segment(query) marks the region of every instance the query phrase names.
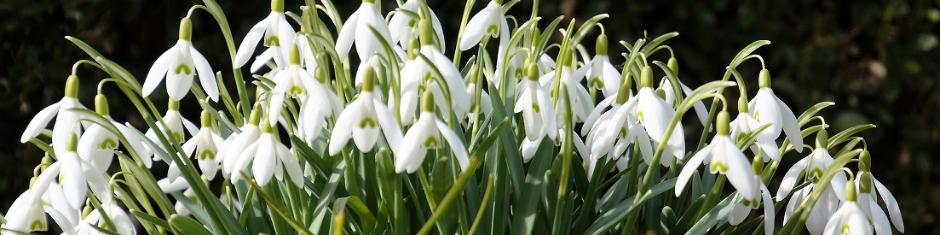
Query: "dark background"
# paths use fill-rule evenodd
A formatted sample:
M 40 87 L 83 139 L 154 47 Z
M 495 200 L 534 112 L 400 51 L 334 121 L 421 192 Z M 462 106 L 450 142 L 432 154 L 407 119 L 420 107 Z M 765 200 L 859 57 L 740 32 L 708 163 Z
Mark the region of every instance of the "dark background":
M 547 21 L 561 14 L 582 21 L 598 13 L 610 13 L 611 17 L 604 21 L 611 43 L 611 54 L 616 62 L 623 49 L 614 42 L 678 31 L 682 35 L 668 42 L 678 54 L 682 80 L 691 85 L 700 85 L 707 81 L 720 79 L 725 66 L 738 50 L 754 40 L 767 39 L 774 43 L 760 50 L 772 72 L 775 92 L 798 113 L 819 101 L 834 101 L 838 105 L 823 112 L 834 132 L 855 124 L 874 123 L 878 128 L 863 132 L 873 154 L 875 175 L 890 188 L 901 203 L 908 234 L 937 233 L 940 207 L 939 161 L 936 157 L 940 140 L 940 88 L 938 34 L 940 27 L 940 0 L 868 0 L 846 1 L 822 0 L 760 1 L 627 1 L 604 0 L 586 1 L 543 1 L 539 14 Z M 17 141 L 30 118 L 43 107 L 61 98 L 65 78 L 69 75 L 72 63 L 87 56 L 62 37 L 68 34 L 80 38 L 142 78 L 154 60 L 176 41 L 178 21 L 195 1 L 87 0 L 4 0 L 0 5 L 0 157 L 0 209 L 5 212 L 14 198 L 27 187 L 32 169 L 43 157 L 39 149 Z M 229 58 L 217 26 L 208 14 L 199 11 L 194 18 L 194 43 L 208 58 L 214 69 L 230 75 Z M 238 44 L 250 26 L 268 14 L 269 1 L 221 1 Z M 443 20 L 450 55 L 464 5 L 463 1 L 430 1 L 430 5 Z M 83 79 L 81 101 L 90 107 L 97 79 L 104 75 L 82 67 L 79 74 Z M 112 114 L 120 121 L 139 122 L 113 88 L 105 88 L 111 96 Z M 527 0 L 516 5 L 510 13 L 526 20 L 532 3 Z M 358 7 L 359 1 L 335 1 L 344 18 Z M 756 89 L 756 63 L 742 66 L 752 90 Z M 299 0 L 287 0 L 288 11 L 298 11 Z M 394 1 L 384 0 L 383 13 L 395 9 Z M 478 11 L 487 1 L 478 0 L 473 12 Z M 798 157 L 788 154 L 788 163 Z

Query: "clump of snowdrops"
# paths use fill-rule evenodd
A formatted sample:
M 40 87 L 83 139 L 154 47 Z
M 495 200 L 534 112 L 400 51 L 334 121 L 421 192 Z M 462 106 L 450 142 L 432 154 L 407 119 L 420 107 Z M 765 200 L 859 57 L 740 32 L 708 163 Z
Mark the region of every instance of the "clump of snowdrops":
M 351 16 L 339 16 L 330 0 L 304 2 L 299 8 L 287 9 L 282 0 L 272 0 L 270 14 L 253 26 L 238 44 L 218 3 L 204 0 L 180 20 L 179 40 L 158 57 L 144 77 L 142 71 L 129 71 L 75 37 L 65 37 L 91 56 L 75 63 L 62 99 L 37 113 L 20 138 L 46 151 L 29 186 L 5 213 L 2 234 L 53 230 L 52 223 L 65 234 L 298 234 L 600 234 L 675 233 L 888 234 L 905 231 L 897 202 L 870 170 L 872 162 L 864 139 L 854 135 L 875 125 L 859 125 L 829 136 L 825 119 L 815 114 L 833 103 L 824 101 L 797 114 L 774 94 L 771 73 L 755 50 L 771 42 L 755 41 L 730 60 L 721 79 L 695 87 L 683 82 L 677 55 L 665 42 L 678 33 L 611 44 L 601 23 L 608 15 L 598 15 L 583 22 L 542 19 L 534 8 L 527 19 L 505 15 L 518 1 L 467 2 L 459 29 L 446 29 L 423 0 L 398 1 L 398 9 L 382 9 L 376 0 L 365 0 Z M 220 29 L 231 58 L 205 58 L 191 42 Z M 108 99 L 125 100 L 146 124 L 138 127 L 111 118 Z M 199 117 L 184 117 L 179 110 L 182 102 L 199 104 Z M 101 70 L 110 77 L 78 78 L 77 69 Z M 193 29 L 192 20 L 215 20 L 220 28 Z M 91 109 L 91 91 L 79 91 L 79 84 L 98 82 Z M 739 67 L 760 66 L 759 74 L 741 74 Z M 782 158 L 801 158 L 793 166 L 780 166 Z M 443 34 L 457 32 L 458 42 L 445 42 Z M 210 61 L 232 66 L 231 72 L 212 67 Z M 611 64 L 611 56 L 623 56 L 623 66 Z M 106 97 L 104 90 L 120 91 L 121 96 Z M 582 45 L 595 43 L 593 54 Z M 757 94 L 746 93 L 756 83 Z

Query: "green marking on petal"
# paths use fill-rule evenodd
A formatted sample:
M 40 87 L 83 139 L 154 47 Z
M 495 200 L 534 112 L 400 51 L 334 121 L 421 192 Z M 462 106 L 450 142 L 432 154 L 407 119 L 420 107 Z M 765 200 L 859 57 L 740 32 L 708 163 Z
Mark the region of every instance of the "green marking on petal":
M 589 79 L 589 86 L 592 88 L 597 89 L 601 89 L 605 87 L 605 84 L 599 76 L 594 76 Z
M 499 26 L 495 24 L 492 24 L 488 26 L 486 31 L 488 35 L 490 35 L 493 37 L 497 37 L 499 33 Z
M 710 166 L 710 172 L 713 174 L 718 173 L 725 174 L 727 171 L 728 167 L 726 163 L 721 161 L 714 161 L 716 162 L 712 162 Z
M 637 119 L 640 123 L 644 123 L 644 112 L 640 111 L 638 111 L 636 117 L 637 115 Z
M 270 37 L 269 37 L 265 40 L 264 45 L 268 47 L 276 46 L 280 46 L 279 39 L 277 36 L 272 36 Z
M 433 149 L 438 147 L 439 146 L 439 142 L 436 138 L 432 136 L 433 137 L 429 137 L 422 142 L 421 146 L 427 149 Z
M 215 152 L 207 150 L 202 150 L 197 154 L 197 158 L 201 160 L 211 159 L 215 159 L 216 154 L 215 153 Z
M 34 220 L 31 224 L 30 222 L 29 228 L 32 230 L 43 230 L 46 228 L 46 224 L 41 220 Z
M 302 87 L 295 85 L 294 85 L 290 87 L 288 92 L 289 92 L 290 95 L 297 95 L 302 94 L 304 90 Z
M 117 148 L 117 143 L 114 139 L 110 138 L 106 138 L 100 142 L 98 147 L 99 147 L 100 150 L 112 150 Z
M 377 123 L 376 120 L 367 117 L 362 119 L 359 124 L 359 127 L 364 129 L 367 128 L 375 128 L 377 127 Z
M 842 234 L 851 234 L 850 232 L 850 228 L 849 224 L 842 224 L 841 229 Z
M 808 180 L 813 183 L 815 183 L 821 178 L 823 173 L 821 169 L 817 168 L 812 168 L 808 175 Z
M 186 75 L 190 75 L 192 74 L 192 70 L 188 65 L 184 64 L 179 64 L 174 70 L 175 73 L 178 74 L 185 73 Z
M 539 113 L 540 111 L 540 107 L 537 102 L 532 102 L 532 108 L 535 112 Z

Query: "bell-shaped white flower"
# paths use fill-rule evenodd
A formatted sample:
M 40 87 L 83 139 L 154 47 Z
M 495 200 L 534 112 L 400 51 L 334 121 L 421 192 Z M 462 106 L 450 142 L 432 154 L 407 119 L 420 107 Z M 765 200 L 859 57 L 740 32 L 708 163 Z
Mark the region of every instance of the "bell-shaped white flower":
M 871 163 L 869 151 L 865 150 L 859 156 L 859 168 L 858 177 L 854 182 L 858 188 L 858 198 L 857 202 L 872 222 L 876 234 L 891 234 L 891 224 L 893 224 L 895 229 L 902 233 L 904 232 L 904 228 L 903 219 L 897 202 L 895 198 L 892 194 L 882 183 L 877 180 L 870 170 Z M 888 212 L 887 216 L 878 202 L 879 196 L 884 202 L 885 208 Z M 890 214 L 890 222 L 888 216 Z
M 219 151 L 218 155 L 221 156 L 223 177 L 227 179 L 234 179 L 234 176 L 241 174 L 236 167 L 249 146 L 256 142 L 259 137 L 260 137 L 261 131 L 258 125 L 260 123 L 262 114 L 262 107 L 257 103 L 249 116 L 248 122 L 240 128 L 238 133 L 233 133 L 225 140 L 224 147 Z
M 418 51 L 412 51 L 400 73 L 402 81 L 401 88 L 400 116 L 404 125 L 411 124 L 418 105 L 418 99 L 420 95 L 422 84 L 424 89 L 432 91 L 436 98 L 440 98 L 441 102 L 437 102 L 439 108 L 445 113 L 453 113 L 458 117 L 462 117 L 469 112 L 472 104 L 470 96 L 467 92 L 467 86 L 462 76 L 451 60 L 432 44 L 433 38 L 429 21 L 425 19 L 420 21 L 421 29 L 421 41 L 422 45 Z M 445 84 L 438 84 L 438 82 L 424 82 L 438 76 L 439 71 Z M 449 97 L 445 97 L 445 93 L 442 86 L 446 86 Z M 447 102 L 443 100 L 450 100 L 453 108 Z
M 182 115 L 179 111 L 179 103 L 170 99 L 167 106 L 167 110 L 163 117 L 163 124 L 156 122 L 157 129 L 150 129 L 143 135 L 154 143 L 161 143 L 156 130 L 160 130 L 160 132 L 167 135 L 168 141 L 172 141 L 176 143 L 183 144 L 186 139 L 186 133 L 193 135 L 198 132 L 198 128 L 190 121 L 182 116 Z M 155 147 L 160 149 L 155 150 L 151 148 L 150 152 L 155 152 L 159 151 L 166 152 L 162 145 L 152 146 L 147 147 L 150 148 Z M 153 161 L 161 161 L 164 159 L 154 156 Z
M 834 160 L 831 156 L 826 148 L 828 137 L 825 130 L 821 130 L 817 135 L 817 147 L 810 155 L 802 159 L 793 165 L 785 174 L 781 182 L 775 197 L 777 201 L 782 201 L 797 184 L 797 180 L 800 175 L 805 175 L 805 179 L 810 182 L 811 185 L 815 185 Z M 821 183 L 829 183 L 833 189 L 841 189 L 847 181 L 846 176 L 844 172 L 839 172 L 828 182 Z M 834 190 L 834 194 L 841 200 L 844 199 L 843 190 Z
M 43 207 L 42 197 L 60 172 L 61 167 L 61 163 L 55 162 L 47 166 L 35 179 L 28 189 L 19 195 L 14 201 L 4 215 L 5 222 L 2 225 L 2 235 L 12 234 L 27 233 L 37 231 L 46 231 L 48 227 L 47 221 Z
M 692 175 L 699 166 L 703 164 L 707 165 L 709 170 L 713 174 L 726 174 L 729 183 L 737 190 L 738 194 L 743 200 L 756 202 L 760 202 L 760 185 L 750 163 L 745 156 L 729 136 L 729 114 L 725 111 L 721 111 L 717 117 L 717 134 L 708 145 L 703 148 L 689 159 L 679 174 L 674 192 L 677 196 L 681 194 Z
M 738 106 L 741 111 L 731 123 L 731 135 L 734 140 L 736 140 L 742 136 L 740 135 L 751 133 L 760 129 L 762 126 L 749 112 L 745 101 L 741 99 Z M 761 135 L 759 134 L 754 138 L 755 142 L 750 148 L 754 153 L 762 155 L 764 161 L 772 160 L 779 161 L 780 159 L 780 154 L 774 137 L 767 135 Z
M 557 119 L 554 109 L 554 104 L 547 92 L 537 80 L 538 72 L 535 64 L 528 65 L 528 79 L 522 82 L 520 93 L 514 107 L 514 112 L 522 114 L 526 138 L 530 141 L 538 140 L 547 135 L 552 140 L 556 139 L 557 132 L 558 128 L 556 124 Z
M 737 226 L 747 218 L 751 210 L 763 206 L 764 222 L 764 231 L 766 235 L 770 235 L 773 234 L 775 223 L 775 209 L 772 198 L 768 189 L 761 179 L 760 171 L 763 169 L 764 162 L 755 160 L 752 164 L 755 175 L 752 175 L 756 180 L 760 186 L 761 197 L 753 200 L 748 200 L 742 197 L 738 194 L 733 198 L 733 202 L 724 209 L 728 211 L 728 220 L 730 225 Z
M 286 19 L 283 6 L 283 0 L 271 0 L 271 13 L 264 19 L 254 25 L 246 35 L 240 44 L 235 56 L 234 62 L 234 66 L 239 68 L 247 63 L 253 54 L 259 42 L 263 40 L 262 44 L 269 49 L 260 56 L 261 58 L 273 58 L 277 64 L 282 65 L 287 64 L 288 45 L 291 45 L 296 33 L 292 27 Z M 264 53 L 270 53 L 265 56 Z M 268 59 L 262 59 L 264 62 Z
M 81 223 L 81 207 L 73 207 L 68 201 L 64 192 L 64 186 L 56 182 L 52 182 L 48 184 L 47 189 L 41 199 L 45 202 L 42 207 L 45 212 L 52 218 L 55 223 L 63 232 L 63 234 L 77 234 Z
M 395 169 L 397 173 L 405 172 L 412 173 L 416 171 L 424 160 L 428 149 L 435 149 L 443 146 L 441 135 L 448 144 L 462 169 L 466 169 L 469 163 L 469 158 L 466 148 L 458 135 L 445 123 L 438 118 L 434 112 L 434 99 L 430 92 L 425 92 L 423 99 L 422 111 L 418 120 L 408 131 L 404 136 L 401 142 L 401 145 L 396 147 L 395 156 Z
M 363 0 L 359 8 L 348 18 L 343 26 L 340 30 L 336 40 L 335 49 L 341 60 L 346 60 L 350 49 L 353 43 L 355 43 L 358 56 L 363 61 L 375 54 L 385 54 L 382 42 L 389 45 L 392 45 L 390 32 L 387 24 L 379 10 L 379 6 L 375 5 L 375 0 Z M 374 28 L 380 35 L 374 34 L 372 30 Z
M 203 175 L 208 179 L 214 179 L 220 167 L 221 157 L 218 156 L 219 150 L 224 141 L 221 136 L 212 129 L 212 122 L 210 113 L 204 109 L 201 115 L 201 127 L 197 133 L 191 138 L 185 142 L 182 146 L 187 156 L 191 156 L 196 158 L 200 169 Z
M 301 66 L 299 46 L 292 44 L 290 54 L 290 64 L 283 69 L 277 72 L 274 78 L 275 86 L 271 93 L 271 97 L 268 103 L 268 118 L 270 126 L 276 125 L 280 119 L 283 106 L 286 98 L 291 97 L 301 100 L 305 100 L 304 97 L 312 91 L 323 89 L 319 87 L 321 84 L 314 79 L 313 75 Z
M 410 39 L 417 36 L 419 19 L 412 14 L 418 14 L 425 10 L 429 13 L 434 32 L 440 48 L 446 48 L 441 22 L 435 13 L 428 7 L 420 8 L 422 7 L 419 0 L 407 0 L 404 4 L 403 3 L 391 18 L 388 24 L 391 39 L 393 44 L 398 43 L 403 47 L 406 47 Z
M 299 114 L 300 118 L 297 124 L 297 129 L 296 133 L 306 141 L 311 142 L 319 136 L 322 131 L 326 128 L 326 122 L 328 117 L 341 114 L 344 108 L 336 94 L 328 88 L 326 71 L 318 67 L 316 71 L 316 83 L 311 90 L 307 91 L 308 95 L 303 103 Z
M 874 232 L 872 226 L 869 222 L 865 213 L 856 202 L 857 199 L 854 184 L 845 184 L 845 191 L 846 199 L 839 208 L 828 220 L 822 233 L 826 235 L 837 234 L 848 234 L 857 235 L 873 234 Z
M 31 120 L 25 129 L 20 139 L 21 143 L 26 143 L 31 139 L 39 135 L 44 128 L 55 118 L 55 122 L 53 125 L 51 143 L 53 149 L 56 155 L 64 154 L 67 140 L 73 134 L 81 134 L 80 115 L 75 112 L 69 111 L 69 109 L 76 108 L 84 108 L 77 98 L 78 92 L 79 81 L 77 76 L 71 74 L 66 81 L 65 96 L 58 102 L 50 105 L 38 112 Z
M 649 66 L 645 66 L 641 72 L 641 87 L 636 97 L 638 103 L 635 115 L 639 121 L 644 127 L 647 133 L 655 143 L 666 141 L 666 147 L 663 152 L 661 161 L 670 162 L 675 158 L 683 159 L 685 154 L 684 131 L 681 122 L 677 123 L 669 139 L 664 139 L 668 126 L 676 111 L 667 103 L 654 93 L 651 87 L 652 83 L 652 70 Z
M 502 78 L 503 61 L 509 48 L 510 30 L 507 19 L 500 3 L 494 0 L 489 2 L 486 7 L 470 18 L 463 33 L 459 39 L 459 48 L 462 52 L 468 50 L 478 45 L 485 36 L 489 35 L 493 37 L 498 37 L 499 45 L 497 50 L 496 71 L 495 76 L 489 77 L 498 87 Z
M 329 155 L 336 155 L 345 145 L 352 138 L 360 151 L 367 152 L 371 151 L 378 139 L 380 128 L 389 146 L 398 146 L 401 140 L 401 129 L 388 109 L 381 101 L 374 97 L 375 85 L 375 72 L 371 67 L 364 71 L 364 81 L 359 95 L 350 103 L 347 106 L 339 116 L 331 134 L 329 146 Z
M 96 123 L 92 123 L 79 139 L 77 153 L 82 159 L 98 169 L 107 170 L 113 160 L 115 150 L 119 147 L 120 142 L 116 134 L 109 131 Z M 121 133 L 128 133 L 125 126 L 113 120 L 109 114 L 109 110 L 107 100 L 103 94 L 97 94 L 95 100 L 96 112 L 112 123 Z
M 627 99 L 615 93 L 600 102 L 598 106 L 592 111 L 582 128 L 582 133 L 589 131 L 587 137 L 587 142 L 591 150 L 590 159 L 597 160 L 606 156 L 611 160 L 619 160 L 629 147 L 634 143 L 638 145 L 641 154 L 647 165 L 651 164 L 653 152 L 650 139 L 646 132 L 633 115 L 637 105 L 637 99 Z M 661 161 L 664 166 L 670 163 Z M 618 169 L 624 169 L 618 165 Z M 630 92 L 625 90 L 625 94 Z
M 754 98 L 748 104 L 748 109 L 753 112 L 754 117 L 761 125 L 770 124 L 768 128 L 757 135 L 761 138 L 776 139 L 783 131 L 797 152 L 802 152 L 803 146 L 803 140 L 796 117 L 787 105 L 781 101 L 774 93 L 770 86 L 770 76 L 768 70 L 764 69 L 760 71 L 759 84 L 760 88 Z M 766 148 L 768 151 L 777 149 L 776 144 L 772 146 L 761 146 L 761 148 Z
M 214 72 L 205 57 L 191 45 L 191 22 L 188 17 L 181 20 L 180 27 L 179 39 L 175 45 L 159 56 L 150 69 L 144 82 L 142 90 L 144 96 L 149 96 L 157 87 L 165 77 L 167 93 L 170 99 L 179 101 L 189 92 L 193 78 L 198 72 L 200 83 L 210 99 L 214 101 L 218 101 L 219 93 Z
M 604 97 L 609 97 L 617 92 L 621 85 L 620 74 L 611 63 L 607 53 L 608 47 L 608 40 L 606 34 L 601 34 L 597 39 L 595 48 L 597 52 L 590 62 L 590 68 L 587 72 L 588 83 L 593 88 L 601 90 Z
M 136 234 L 136 226 L 124 209 L 120 207 L 115 202 L 103 203 L 101 208 L 97 208 L 93 210 L 76 226 L 76 234 L 101 234 L 99 228 L 104 228 L 109 221 L 114 227 L 114 232 L 121 234 Z M 107 220 L 103 219 L 100 209 L 104 209 L 104 213 L 108 216 Z
M 290 182 L 299 187 L 303 185 L 303 173 L 297 160 L 289 148 L 277 140 L 274 132 L 274 128 L 267 124 L 263 124 L 262 132 L 257 141 L 249 146 L 242 152 L 236 167 L 237 171 L 247 171 L 249 163 L 252 165 L 251 169 L 253 178 L 260 185 L 266 185 L 273 177 L 279 180 L 283 180 L 284 171 L 286 171 Z M 240 180 L 242 176 L 240 172 L 236 172 L 232 178 L 234 182 Z
M 568 101 L 570 102 L 571 112 L 573 116 L 573 121 L 578 122 L 583 122 L 587 117 L 594 107 L 593 99 L 585 87 L 581 83 L 589 67 L 583 67 L 575 69 L 574 65 L 567 62 L 571 60 L 569 56 L 560 60 L 565 66 L 562 66 L 560 70 L 561 74 L 558 78 L 560 79 L 559 85 L 558 89 L 566 89 Z M 545 87 L 552 87 L 553 85 L 557 70 L 551 71 L 539 77 L 539 82 Z M 559 120 L 563 120 L 563 114 L 567 113 L 568 105 L 563 104 L 566 102 L 556 102 L 556 115 Z

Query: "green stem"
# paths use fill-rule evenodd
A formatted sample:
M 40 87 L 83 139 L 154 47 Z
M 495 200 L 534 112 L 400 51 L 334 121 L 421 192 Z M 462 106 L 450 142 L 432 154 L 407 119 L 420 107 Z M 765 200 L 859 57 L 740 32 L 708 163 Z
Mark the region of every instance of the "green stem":
M 479 159 L 476 155 L 471 158 L 466 171 L 463 172 L 458 178 L 456 182 L 448 191 L 437 208 L 436 206 L 432 215 L 421 228 L 417 234 L 421 235 L 425 235 L 429 233 L 436 223 L 454 201 L 460 193 L 478 167 L 479 165 Z

